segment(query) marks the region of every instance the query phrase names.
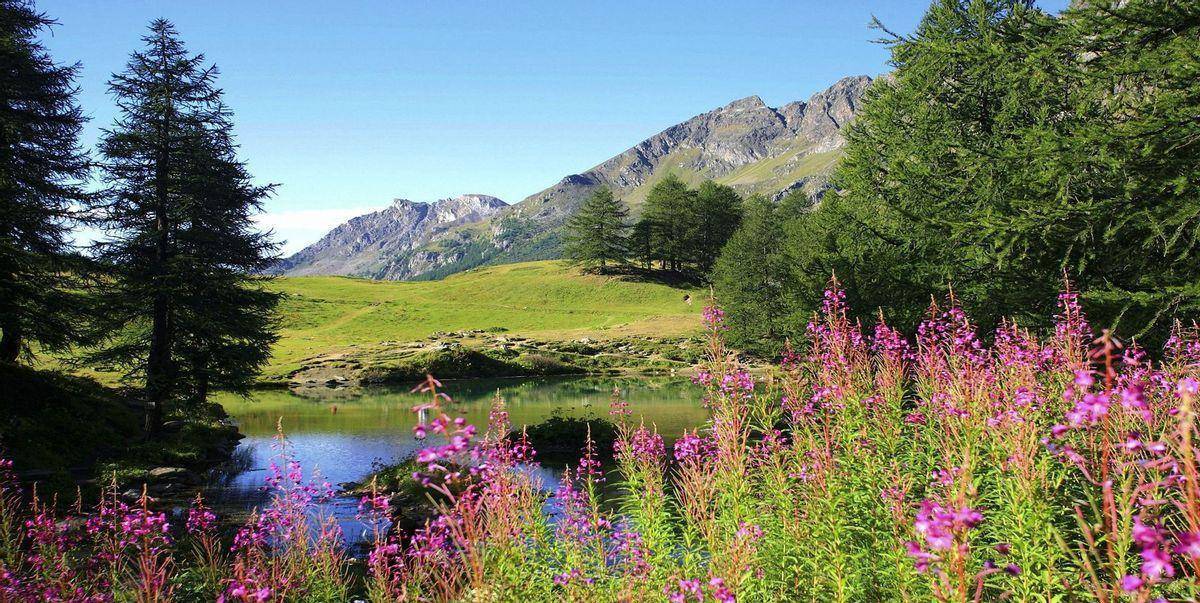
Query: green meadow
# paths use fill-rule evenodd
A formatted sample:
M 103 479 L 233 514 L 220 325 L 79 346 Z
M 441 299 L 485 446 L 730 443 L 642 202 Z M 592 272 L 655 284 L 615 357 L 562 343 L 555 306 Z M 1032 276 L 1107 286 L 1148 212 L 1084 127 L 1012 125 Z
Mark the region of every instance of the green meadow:
M 583 274 L 559 261 L 541 261 L 482 268 L 458 274 L 439 281 L 417 282 L 377 281 L 343 277 L 288 277 L 272 280 L 270 287 L 286 295 L 280 306 L 280 338 L 265 374 L 278 375 L 298 368 L 303 359 L 387 343 L 411 341 L 426 338 L 436 333 L 482 329 L 545 340 L 584 338 L 606 339 L 633 335 L 674 336 L 689 334 L 699 328 L 701 311 L 708 293 L 704 289 L 678 287 L 615 276 Z

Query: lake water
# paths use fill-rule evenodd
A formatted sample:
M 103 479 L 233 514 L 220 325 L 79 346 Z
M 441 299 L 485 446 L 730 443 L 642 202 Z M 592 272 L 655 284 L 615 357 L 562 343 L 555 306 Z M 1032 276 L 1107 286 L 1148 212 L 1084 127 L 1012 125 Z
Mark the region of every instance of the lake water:
M 255 391 L 248 400 L 228 395 L 218 399 L 246 437 L 237 451 L 245 469 L 210 487 L 207 496 L 221 508 L 246 510 L 263 502 L 261 487 L 271 460 L 279 454 L 272 446 L 280 424 L 307 475 L 319 474 L 319 478 L 335 485 L 359 480 L 371 472 L 374 463 L 391 463 L 415 452 L 422 446 L 411 433 L 417 419 L 411 408 L 426 398 L 407 389 L 379 388 L 360 390 L 316 390 L 313 396 L 300 396 L 285 390 Z M 445 381 L 443 390 L 455 400 L 447 409 L 453 417 L 460 415 L 483 431 L 496 392 L 505 399 L 513 427 L 536 424 L 557 412 L 568 416 L 608 418 L 610 394 L 618 386 L 631 407 L 633 420 L 655 425 L 666 440 L 672 440 L 684 430 L 702 425 L 709 415 L 701 404 L 701 390 L 685 379 L 672 377 L 578 377 L 560 378 Z M 338 497 L 324 510 L 338 518 L 350 542 L 356 541 L 355 500 Z M 538 469 L 547 488 L 553 488 L 560 469 L 548 467 Z

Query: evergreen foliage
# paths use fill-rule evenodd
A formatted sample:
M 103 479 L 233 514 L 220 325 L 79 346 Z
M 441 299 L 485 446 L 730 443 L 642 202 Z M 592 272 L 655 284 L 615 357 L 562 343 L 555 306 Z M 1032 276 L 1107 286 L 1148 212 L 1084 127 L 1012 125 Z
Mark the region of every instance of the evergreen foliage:
M 742 216 L 742 199 L 731 187 L 714 183 L 710 180 L 701 183 L 692 198 L 687 245 L 689 252 L 689 261 L 699 273 L 708 274 L 712 269 L 722 248 L 739 226 Z
M 1157 348 L 1175 320 L 1188 322 L 1200 315 L 1200 254 L 1195 253 L 1200 229 L 1200 124 L 1194 117 L 1200 113 L 1200 6 L 1159 0 L 1083 3 L 1053 17 L 1017 0 L 937 0 L 911 36 L 886 32 L 894 72 L 871 85 L 856 121 L 848 128 L 845 155 L 833 180 L 836 190 L 815 210 L 790 216 L 786 246 L 798 285 L 789 304 L 798 313 L 815 310 L 824 281 L 834 272 L 842 279 L 849 301 L 868 320 L 882 307 L 889 321 L 908 331 L 917 327 L 931 298 L 949 293 L 989 331 L 1007 316 L 1028 327 L 1048 328 L 1055 297 L 1066 276 L 1082 294 L 1084 305 L 1099 325 L 1115 329 Z
M 790 295 L 794 289 L 793 272 L 780 244 L 785 235 L 780 217 L 781 210 L 769 201 L 757 196 L 747 200 L 742 224 L 727 242 L 713 272 L 713 286 L 718 293 L 717 301 L 728 314 L 729 342 L 737 348 L 769 355 L 779 351 L 783 340 L 794 333 L 797 321 L 792 320 Z
M 87 176 L 90 161 L 77 142 L 85 118 L 75 99 L 78 66 L 57 64 L 37 39 L 38 34 L 49 29 L 55 23 L 24 0 L 1 0 L 0 5 L 0 362 L 14 362 L 34 341 L 45 349 L 57 350 L 79 341 L 82 305 L 74 275 L 79 260 L 70 251 L 68 232 L 79 204 L 89 198 L 82 185 Z
M 645 229 L 650 233 L 651 241 L 651 258 L 659 263 L 664 270 L 681 271 L 689 254 L 688 236 L 691 226 L 689 218 L 692 214 L 691 209 L 694 203 L 695 195 L 675 174 L 667 174 L 663 179 L 653 185 L 647 194 L 641 220 L 647 225 Z
M 215 83 L 217 70 L 200 55 L 189 54 L 171 23 L 156 19 L 144 40 L 147 49 L 134 53 L 125 71 L 113 76 L 109 86 L 121 113 L 112 128 L 104 132 L 100 147 L 108 193 L 97 209 L 109 236 L 96 246 L 99 259 L 112 270 L 97 297 L 97 327 L 108 336 L 106 345 L 91 356 L 95 362 L 124 367 L 130 377 L 145 379 L 148 433 L 158 431 L 165 404 L 182 399 L 203 399 L 209 386 L 244 388 L 249 375 L 265 361 L 274 336 L 270 323 L 276 295 L 259 289 L 250 274 L 267 266 L 276 249 L 266 235 L 255 232 L 249 218 L 272 188 L 253 185 L 243 163 L 236 158 L 230 114 Z
M 732 188 L 709 181 L 702 182 L 697 189 L 691 189 L 674 174 L 669 174 L 650 188 L 640 220 L 634 225 L 631 246 L 632 254 L 647 268 L 657 261 L 663 270 L 705 275 L 710 273 L 723 246 L 740 224 L 742 209 L 742 198 Z
M 590 271 L 604 271 L 609 264 L 618 264 L 625 261 L 629 252 L 627 237 L 628 225 L 628 210 L 622 202 L 614 197 L 610 189 L 602 187 L 590 196 L 568 222 L 564 250 L 564 255 L 567 260 Z

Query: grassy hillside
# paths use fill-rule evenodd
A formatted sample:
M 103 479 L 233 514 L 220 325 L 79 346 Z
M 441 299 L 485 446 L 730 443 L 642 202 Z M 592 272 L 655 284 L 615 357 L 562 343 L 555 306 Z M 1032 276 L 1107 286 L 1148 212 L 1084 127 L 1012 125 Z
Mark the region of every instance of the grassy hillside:
M 705 292 L 607 276 L 584 275 L 556 261 L 538 261 L 477 269 L 432 282 L 374 281 L 342 277 L 302 277 L 277 279 L 271 287 L 283 292 L 281 338 L 265 377 L 274 378 L 299 368 L 303 360 L 316 356 L 426 338 L 437 332 L 489 329 L 546 340 L 589 337 L 601 339 L 639 335 L 678 336 L 697 330 Z

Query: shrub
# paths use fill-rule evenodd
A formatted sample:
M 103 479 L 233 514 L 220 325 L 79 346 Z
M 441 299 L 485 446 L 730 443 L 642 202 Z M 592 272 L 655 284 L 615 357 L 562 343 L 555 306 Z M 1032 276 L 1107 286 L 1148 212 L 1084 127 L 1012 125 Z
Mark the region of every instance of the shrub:
M 520 440 L 523 434 L 540 459 L 577 462 L 582 456 L 590 434 L 592 444 L 599 455 L 611 458 L 617 434 L 616 426 L 610 421 L 594 417 L 573 417 L 565 416 L 560 409 L 556 409 L 549 418 L 535 425 L 525 426 L 509 432 L 508 437 L 513 442 Z

